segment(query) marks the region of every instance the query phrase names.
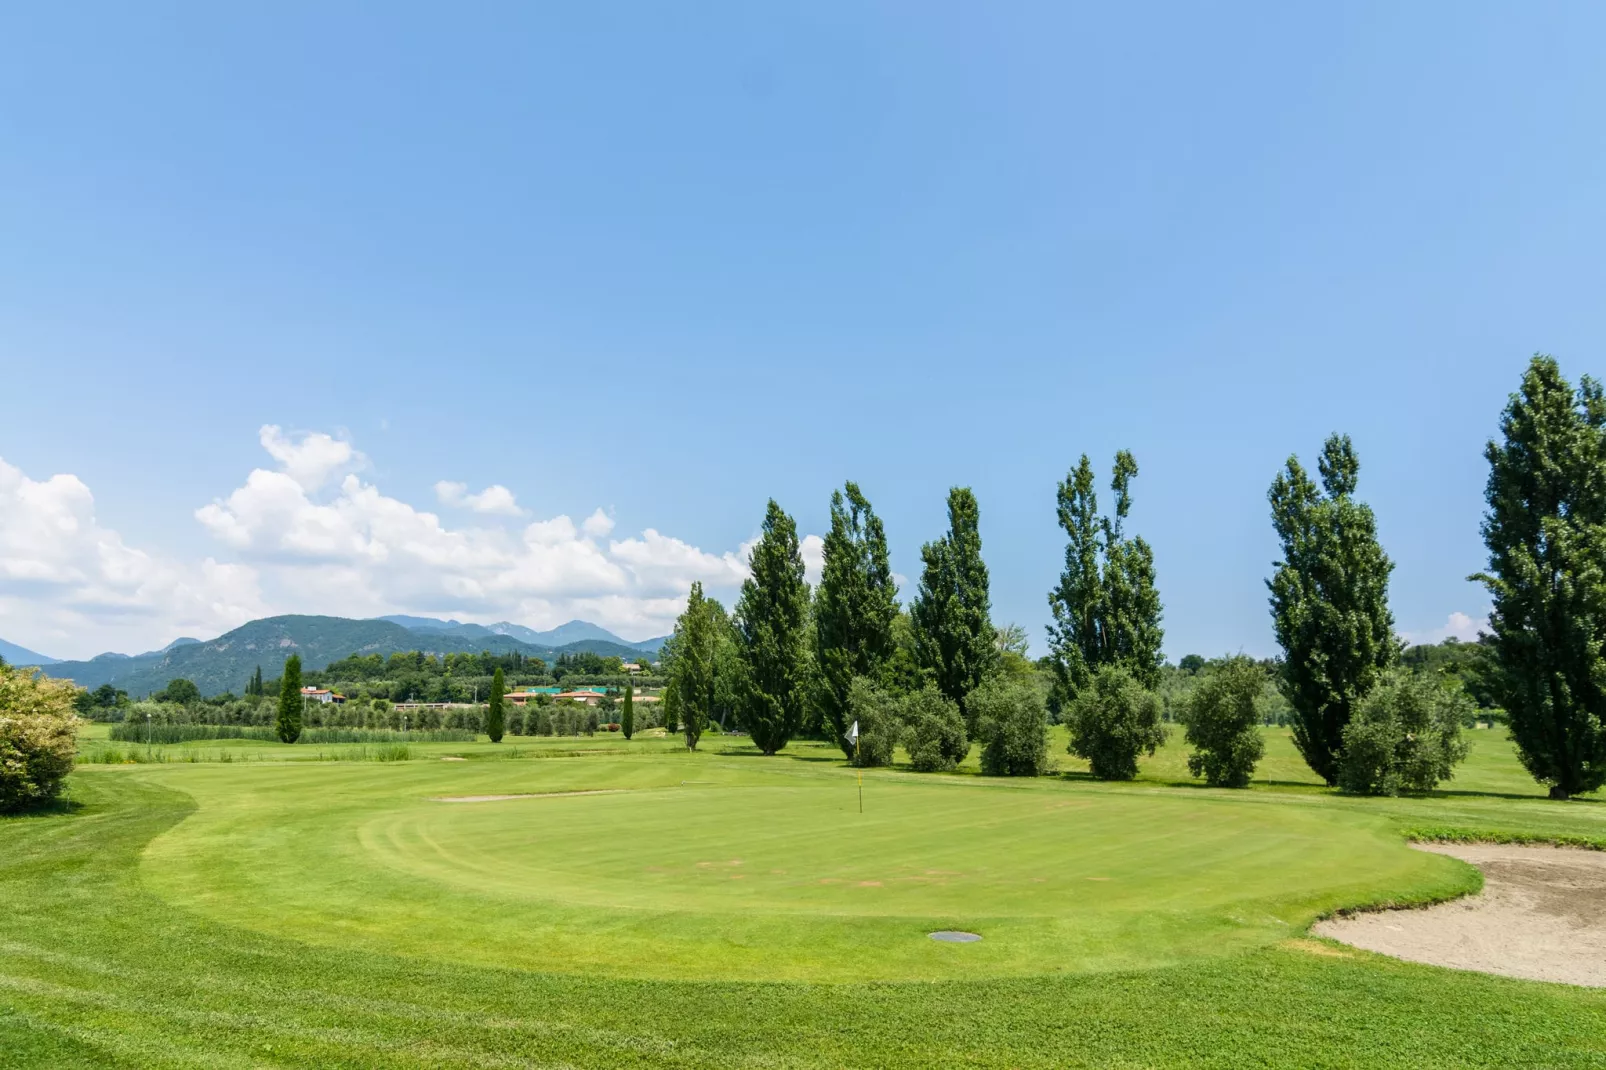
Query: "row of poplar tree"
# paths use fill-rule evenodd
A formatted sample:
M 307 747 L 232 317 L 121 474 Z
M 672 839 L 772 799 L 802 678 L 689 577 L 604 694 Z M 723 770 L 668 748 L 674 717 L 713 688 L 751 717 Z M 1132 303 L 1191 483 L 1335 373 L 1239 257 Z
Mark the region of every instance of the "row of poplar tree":
M 733 615 L 696 585 L 661 658 L 669 679 L 662 718 L 694 748 L 704 728 L 728 709 L 765 754 L 774 754 L 811 723 L 853 757 L 847 729 L 857 709 L 855 690 L 902 675 L 910 692 L 923 684 L 959 710 L 974 733 L 973 697 L 1001 671 L 975 497 L 968 487 L 950 491 L 948 533 L 921 548 L 922 573 L 908 616 L 915 666 L 897 666 L 900 612 L 882 522 L 852 482 L 833 494 L 821 581 L 814 592 L 806 582 L 795 522 L 772 499 Z M 1535 356 L 1502 415 L 1499 438 L 1487 444 L 1486 572 L 1475 575 L 1492 593 L 1490 690 L 1505 711 L 1521 761 L 1559 799 L 1606 784 L 1606 394 L 1586 375 L 1575 390 L 1551 357 Z M 1454 732 L 1456 696 L 1431 694 L 1396 672 L 1402 651 L 1386 596 L 1393 565 L 1379 543 L 1374 512 L 1356 497 L 1360 461 L 1348 436 L 1334 435 L 1323 446 L 1316 479 L 1292 456 L 1268 493 L 1282 554 L 1268 583 L 1275 635 L 1283 650 L 1278 682 L 1293 709 L 1293 739 L 1308 765 L 1329 783 L 1375 790 L 1397 765 L 1407 787 L 1432 787 L 1466 751 Z M 1049 659 L 1056 680 L 1048 704 L 1071 728 L 1072 751 L 1090 759 L 1097 775 L 1131 776 L 1140 750 L 1152 751 L 1164 737 L 1152 695 L 1162 668 L 1162 609 L 1151 546 L 1125 531 L 1138 464 L 1123 450 L 1113 463 L 1113 511 L 1099 514 L 1094 471 L 1085 455 L 1058 488 L 1058 520 L 1067 537 L 1063 574 L 1050 594 Z M 1260 753 L 1252 713 L 1254 682 L 1246 665 L 1229 663 L 1187 722 L 1195 771 L 1216 769 L 1212 782 L 1244 783 Z M 1424 739 L 1436 735 L 1436 751 L 1424 754 Z

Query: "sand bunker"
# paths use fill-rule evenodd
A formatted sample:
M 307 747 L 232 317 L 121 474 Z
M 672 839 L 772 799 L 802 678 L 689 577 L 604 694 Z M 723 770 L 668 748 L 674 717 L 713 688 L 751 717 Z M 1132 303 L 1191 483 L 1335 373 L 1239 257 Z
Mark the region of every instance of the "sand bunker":
M 624 793 L 630 789 L 589 789 L 585 790 L 535 793 L 492 794 L 445 797 L 435 797 L 433 801 L 449 803 L 472 803 L 534 798 L 553 798 L 558 797 Z
M 1418 844 L 1419 849 L 1458 857 L 1481 868 L 1486 881 L 1482 893 L 1427 908 L 1364 913 L 1319 922 L 1312 932 L 1372 951 L 1413 961 L 1529 979 L 1606 988 L 1606 852 L 1543 846 L 1467 844 Z

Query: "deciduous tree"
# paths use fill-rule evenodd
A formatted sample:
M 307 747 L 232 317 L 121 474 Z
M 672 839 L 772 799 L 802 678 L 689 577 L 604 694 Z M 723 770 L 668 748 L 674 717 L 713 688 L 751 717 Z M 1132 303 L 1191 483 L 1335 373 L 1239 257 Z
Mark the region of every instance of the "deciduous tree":
M 1339 778 L 1342 789 L 1358 794 L 1397 795 L 1406 792 L 1425 793 L 1453 775 L 1453 766 L 1464 760 L 1469 749 L 1461 736 L 1461 722 L 1472 714 L 1473 704 L 1459 686 L 1393 670 L 1358 703 L 1354 715 L 1344 731 L 1345 743 L 1340 759 Z
M 686 608 L 677 621 L 673 637 L 674 655 L 670 676 L 688 749 L 695 750 L 715 702 L 717 644 L 718 640 L 716 610 L 719 604 L 705 597 L 701 582 L 693 582 Z
M 741 662 L 741 722 L 761 752 L 771 756 L 783 747 L 801 727 L 807 698 L 809 596 L 795 523 L 772 498 L 768 505 L 760 539 L 751 554 L 749 578 L 743 583 L 735 614 L 736 650 Z
M 78 723 L 74 708 L 76 689 L 70 680 L 58 680 L 8 666 L 0 659 L 0 813 L 14 812 L 44 804 L 56 797 L 73 766 Z
M 1293 738 L 1308 766 L 1330 784 L 1336 784 L 1344 730 L 1356 704 L 1397 657 L 1399 645 L 1387 599 L 1387 587 L 1393 565 L 1379 544 L 1372 509 L 1355 499 L 1359 464 L 1349 437 L 1335 434 L 1327 438 L 1319 464 L 1323 490 L 1318 491 L 1296 458 L 1291 456 L 1269 491 L 1273 522 L 1284 554 L 1268 584 L 1276 637 L 1284 651 L 1282 689 L 1294 711 Z
M 1185 728 L 1185 739 L 1194 749 L 1187 762 L 1191 776 L 1203 776 L 1211 787 L 1247 788 L 1256 765 L 1264 754 L 1264 741 L 1260 731 L 1260 706 L 1268 679 L 1266 671 L 1252 659 L 1239 655 L 1212 666 L 1184 702 L 1181 718 Z
M 1161 702 L 1155 694 L 1145 689 L 1124 666 L 1105 665 L 1095 672 L 1088 685 L 1080 690 L 1068 709 L 1067 724 L 1070 731 L 1070 752 L 1088 760 L 1094 777 L 1109 780 L 1131 780 L 1137 775 L 1139 754 L 1152 754 L 1165 742 L 1166 731 L 1161 722 Z
M 1474 576 L 1488 587 L 1494 604 L 1489 619 L 1493 658 L 1483 682 L 1506 711 L 1523 766 L 1559 800 L 1595 790 L 1606 783 L 1606 399 L 1598 382 L 1585 375 L 1575 393 L 1552 357 L 1535 356 L 1501 417 L 1501 441 L 1490 441 L 1484 453 L 1490 465 L 1482 533 L 1490 554 L 1488 572 Z
M 816 696 L 824 728 L 850 758 L 854 747 L 847 739 L 849 695 L 854 677 L 881 677 L 882 667 L 895 652 L 894 624 L 899 612 L 883 525 L 857 485 L 849 480 L 842 491 L 833 492 L 831 503 L 831 527 L 825 538 L 823 569 L 814 609 L 814 646 L 820 681 Z
M 970 488 L 952 488 L 948 498 L 949 531 L 945 536 L 922 547 L 923 572 L 911 610 L 918 657 L 923 668 L 929 670 L 938 688 L 964 712 L 968 726 L 974 732 L 975 719 L 967 706 L 968 697 L 994 669 L 998 658 L 996 634 L 990 618 L 989 572 L 982 558 L 978 503 Z
M 982 741 L 981 765 L 983 774 L 993 776 L 1037 776 L 1047 772 L 1047 714 L 1041 692 L 1034 684 L 1022 679 L 1000 675 L 988 680 L 972 693 L 971 701 L 977 734 Z
M 286 660 L 281 681 L 278 709 L 277 733 L 282 742 L 289 744 L 297 742 L 302 730 L 303 712 L 301 661 L 298 654 L 292 654 Z
M 1128 538 L 1123 530 L 1131 507 L 1130 483 L 1139 470 L 1130 452 L 1123 450 L 1116 454 L 1111 485 L 1115 498 L 1114 515 L 1099 516 L 1092 467 L 1086 454 L 1058 487 L 1058 519 L 1068 538 L 1061 580 L 1048 596 L 1055 622 L 1049 628 L 1050 649 L 1057 679 L 1054 698 L 1057 709 L 1073 698 L 1103 665 L 1124 666 L 1144 688 L 1153 690 L 1159 684 L 1163 636 L 1161 603 L 1157 592 L 1152 549 L 1142 537 Z

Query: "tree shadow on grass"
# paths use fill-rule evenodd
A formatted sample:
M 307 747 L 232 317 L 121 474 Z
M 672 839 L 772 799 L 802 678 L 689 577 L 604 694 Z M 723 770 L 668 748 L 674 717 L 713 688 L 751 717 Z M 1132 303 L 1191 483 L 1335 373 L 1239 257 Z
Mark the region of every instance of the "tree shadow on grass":
M 58 817 L 75 815 L 87 809 L 85 804 L 70 798 L 59 797 L 54 799 L 30 805 L 22 809 L 10 811 L 0 811 L 0 821 L 6 821 Z

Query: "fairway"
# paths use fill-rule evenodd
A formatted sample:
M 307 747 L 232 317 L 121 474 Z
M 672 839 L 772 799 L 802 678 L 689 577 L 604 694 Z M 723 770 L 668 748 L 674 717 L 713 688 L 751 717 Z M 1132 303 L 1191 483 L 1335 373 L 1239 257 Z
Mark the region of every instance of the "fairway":
M 1467 868 L 1452 860 L 1410 851 L 1382 817 L 1240 793 L 1074 789 L 1067 785 L 878 773 L 866 777 L 864 814 L 847 770 L 791 759 L 660 754 L 649 758 L 530 762 L 433 762 L 171 767 L 143 774 L 193 795 L 199 810 L 148 849 L 141 870 L 146 885 L 170 902 L 229 923 L 274 933 L 292 915 L 301 940 L 492 965 L 649 978 L 840 981 L 934 979 L 1154 967 L 1266 945 L 1300 931 L 1320 912 L 1381 899 L 1442 897 L 1468 886 Z M 976 931 L 984 941 L 960 946 L 933 943 L 926 935 L 941 928 Z

